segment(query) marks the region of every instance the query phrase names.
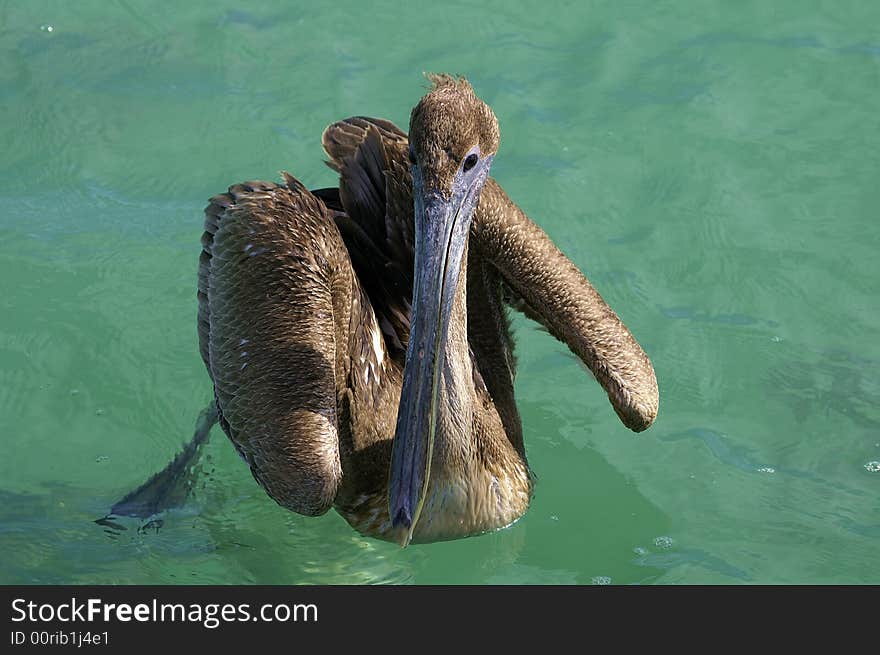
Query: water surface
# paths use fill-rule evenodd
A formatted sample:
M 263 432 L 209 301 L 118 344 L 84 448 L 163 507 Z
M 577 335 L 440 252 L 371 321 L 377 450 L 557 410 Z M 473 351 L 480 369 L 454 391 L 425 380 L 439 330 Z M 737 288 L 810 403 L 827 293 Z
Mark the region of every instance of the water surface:
M 880 4 L 860 2 L 543 2 L 539 11 L 512 3 L 326 3 L 191 1 L 165 12 L 144 1 L 0 2 L 0 412 L 3 452 L 0 475 L 0 583 L 880 583 L 880 474 L 871 463 L 880 460 L 880 265 L 878 261 L 880 186 Z M 334 512 L 314 520 L 282 511 L 261 491 L 219 430 L 204 450 L 193 495 L 184 506 L 148 521 L 122 520 L 123 531 L 93 524 L 118 499 L 164 465 L 188 437 L 212 390 L 197 350 L 195 276 L 204 201 L 232 183 L 291 171 L 312 187 L 333 185 L 333 173 L 321 164 L 320 130 L 332 120 L 355 114 L 382 116 L 406 127 L 410 108 L 425 90 L 421 71 L 464 72 L 501 120 L 502 144 L 492 174 L 591 278 L 653 358 L 661 390 L 661 414 L 649 432 L 635 436 L 620 424 L 599 387 L 560 344 L 522 318 L 515 319 L 520 367 L 517 389 L 530 462 L 539 479 L 533 506 L 516 526 L 488 536 L 406 549 L 357 536 Z

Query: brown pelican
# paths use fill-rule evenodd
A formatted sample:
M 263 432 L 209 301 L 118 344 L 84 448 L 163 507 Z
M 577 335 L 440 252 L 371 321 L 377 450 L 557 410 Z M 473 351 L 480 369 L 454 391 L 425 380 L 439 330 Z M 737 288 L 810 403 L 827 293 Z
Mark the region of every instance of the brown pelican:
M 513 306 L 539 322 L 590 368 L 625 426 L 639 432 L 652 424 L 658 409 L 658 391 L 651 363 L 632 335 L 578 269 L 510 199 L 488 173 L 500 143 L 497 119 L 464 78 L 431 74 L 432 87 L 411 112 L 409 136 L 389 121 L 355 116 L 328 126 L 322 138 L 330 166 L 340 174 L 339 188 L 310 191 L 285 172 L 283 185 L 249 181 L 211 199 L 207 209 L 198 283 L 200 352 L 213 381 L 220 424 L 267 493 L 282 506 L 305 515 L 321 515 L 333 507 L 360 533 L 406 545 L 475 535 L 509 525 L 525 513 L 533 489 L 514 392 L 515 359 L 506 306 Z

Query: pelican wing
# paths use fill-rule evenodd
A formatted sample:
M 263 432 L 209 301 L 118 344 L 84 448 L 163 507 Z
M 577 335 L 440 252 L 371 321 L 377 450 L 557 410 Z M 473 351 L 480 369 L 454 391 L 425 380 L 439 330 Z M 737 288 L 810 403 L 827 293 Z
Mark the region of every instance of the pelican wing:
M 321 514 L 331 507 L 341 480 L 337 427 L 336 372 L 340 367 L 331 293 L 352 293 L 351 277 L 346 278 L 347 254 L 327 208 L 297 181 L 286 175 L 286 186 L 265 182 L 250 182 L 230 187 L 229 192 L 212 198 L 206 210 L 198 282 L 200 351 L 212 379 L 222 427 L 269 495 L 282 505 L 304 514 Z M 351 305 L 350 297 L 339 301 Z
M 323 134 L 324 148 L 329 158 L 328 165 L 340 174 L 339 200 L 344 212 L 337 212 L 335 219 L 351 256 L 352 264 L 371 301 L 391 355 L 402 362 L 409 333 L 414 261 L 413 207 L 410 172 L 406 163 L 407 136 L 392 123 L 381 119 L 354 117 L 330 125 Z
M 471 237 L 478 241 L 481 251 L 497 268 L 509 290 L 504 296 L 516 307 L 545 326 L 550 333 L 565 344 L 587 365 L 606 392 L 613 407 L 624 424 L 635 432 L 646 429 L 656 417 L 659 403 L 657 382 L 651 362 L 629 330 L 574 263 L 563 254 L 546 233 L 523 212 L 491 178 L 484 188 L 474 220 Z

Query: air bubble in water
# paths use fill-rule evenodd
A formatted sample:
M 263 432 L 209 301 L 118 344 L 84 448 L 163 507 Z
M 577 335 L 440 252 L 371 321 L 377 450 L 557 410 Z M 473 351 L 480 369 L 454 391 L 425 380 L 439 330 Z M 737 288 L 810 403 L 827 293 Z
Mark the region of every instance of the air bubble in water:
M 591 581 L 593 585 L 610 585 L 612 581 L 610 577 L 606 576 L 594 576 Z
M 658 536 L 653 540 L 654 545 L 660 548 L 667 549 L 672 547 L 673 543 L 673 539 L 668 536 Z
M 52 25 L 48 24 L 44 24 L 39 27 L 41 31 L 50 33 L 54 32 L 54 28 Z
M 880 461 L 870 461 L 865 463 L 864 467 L 867 471 L 872 472 L 880 472 Z

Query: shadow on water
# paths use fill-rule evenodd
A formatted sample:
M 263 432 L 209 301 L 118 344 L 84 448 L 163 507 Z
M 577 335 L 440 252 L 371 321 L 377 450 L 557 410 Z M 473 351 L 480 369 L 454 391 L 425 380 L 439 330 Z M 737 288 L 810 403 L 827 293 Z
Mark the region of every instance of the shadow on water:
M 591 431 L 591 422 L 548 412 L 543 404 L 521 402 L 531 463 L 538 477 L 534 499 L 528 514 L 515 529 L 522 529 L 527 536 L 514 564 L 493 574 L 491 582 L 555 582 L 581 584 L 625 584 L 654 582 L 676 567 L 694 565 L 736 580 L 750 580 L 749 573 L 727 562 L 716 554 L 678 544 L 667 534 L 671 526 L 670 518 L 638 489 L 631 478 L 614 467 L 592 448 L 579 448 L 568 438 L 572 434 Z M 542 476 L 542 471 L 552 471 L 552 476 Z

